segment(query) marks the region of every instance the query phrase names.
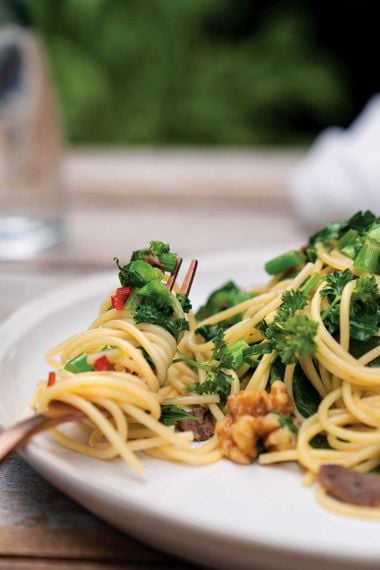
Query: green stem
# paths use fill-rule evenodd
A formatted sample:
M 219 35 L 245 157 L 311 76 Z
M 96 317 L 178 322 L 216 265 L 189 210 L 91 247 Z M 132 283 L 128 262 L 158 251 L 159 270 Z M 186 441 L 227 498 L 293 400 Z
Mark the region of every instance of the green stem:
M 378 244 L 374 242 L 367 240 L 363 245 L 357 256 L 354 261 L 354 267 L 359 270 L 375 274 L 380 255 L 380 248 Z
M 174 358 L 173 363 L 184 362 L 191 366 L 195 368 L 201 369 L 207 372 L 210 370 L 210 365 L 206 363 L 200 363 L 186 356 L 181 353 L 180 352 L 181 358 L 175 359 Z
M 312 291 L 316 289 L 320 282 L 320 276 L 318 273 L 314 273 L 314 274 L 310 276 L 301 288 L 301 289 L 305 294 L 308 297 Z
M 268 261 L 265 265 L 265 269 L 268 274 L 273 275 L 281 272 L 298 266 L 305 262 L 305 257 L 303 253 L 294 249 L 283 254 Z
M 332 303 L 329 306 L 321 315 L 321 318 L 323 322 L 325 319 L 336 305 L 340 302 L 341 298 L 341 296 L 339 295 L 337 296 L 336 296 Z

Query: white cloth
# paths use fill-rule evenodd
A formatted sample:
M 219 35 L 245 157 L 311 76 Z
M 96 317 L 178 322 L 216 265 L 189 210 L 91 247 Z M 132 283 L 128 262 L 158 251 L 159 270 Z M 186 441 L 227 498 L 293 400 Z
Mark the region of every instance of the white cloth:
M 371 210 L 380 216 L 380 95 L 376 95 L 367 105 L 359 116 L 348 129 L 331 128 L 322 133 L 316 140 L 306 157 L 295 170 L 288 182 L 295 210 L 301 219 L 310 227 L 316 228 L 328 222 L 349 217 L 358 210 Z

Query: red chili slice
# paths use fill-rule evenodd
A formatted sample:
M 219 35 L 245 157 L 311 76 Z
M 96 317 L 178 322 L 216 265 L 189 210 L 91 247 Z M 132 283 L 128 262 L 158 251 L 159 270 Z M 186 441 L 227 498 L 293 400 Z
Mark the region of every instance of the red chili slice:
M 112 308 L 119 311 L 123 310 L 125 301 L 126 299 L 125 297 L 117 295 L 113 295 L 112 294 L 111 299 Z
M 50 371 L 48 376 L 48 380 L 47 385 L 49 387 L 55 384 L 56 380 L 56 373 L 54 371 Z
M 111 296 L 111 301 L 113 309 L 118 310 L 123 310 L 126 299 L 129 297 L 134 287 L 130 286 L 124 286 L 126 287 L 121 287 L 116 289 L 116 293 L 115 294 Z
M 116 289 L 116 294 L 122 296 L 129 297 L 133 289 L 134 288 L 131 285 L 122 287 Z
M 103 355 L 101 356 L 95 360 L 94 365 L 95 370 L 97 371 L 101 371 L 108 370 L 110 365 L 110 361 L 108 359 L 106 355 Z

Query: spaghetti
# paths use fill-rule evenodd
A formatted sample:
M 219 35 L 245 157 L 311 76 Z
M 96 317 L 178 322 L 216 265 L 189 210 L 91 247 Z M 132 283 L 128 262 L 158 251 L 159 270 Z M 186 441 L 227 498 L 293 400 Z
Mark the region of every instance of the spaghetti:
M 149 250 L 142 250 L 144 256 L 140 259 L 140 252 L 135 252 L 130 263 L 120 269 L 121 286 L 114 294 L 107 297 L 101 305 L 99 315 L 86 331 L 77 334 L 50 350 L 46 356 L 48 364 L 57 370 L 56 382 L 48 384 L 44 381 L 39 384 L 31 404 L 40 412 L 47 410 L 51 402 L 58 401 L 71 405 L 84 413 L 87 419 L 80 434 L 66 433 L 59 429 L 53 429 L 50 433 L 60 444 L 74 451 L 100 459 L 110 459 L 119 456 L 137 473 L 143 473 L 143 466 L 136 452 L 142 451 L 147 454 L 192 464 L 206 464 L 221 458 L 214 439 L 195 449 L 189 446 L 194 437 L 191 431 L 176 433 L 173 426 L 160 422 L 165 408 L 164 402 L 172 393 L 165 386 L 168 370 L 172 363 L 178 343 L 187 327 L 184 310 L 188 301 L 180 296 L 167 290 L 164 281 L 165 270 L 173 269 L 176 256 L 172 259 L 168 246 L 159 242 L 152 242 Z M 151 266 L 152 258 L 157 267 Z
M 374 471 L 380 464 L 380 277 L 377 272 L 380 258 L 380 220 L 370 212 L 359 212 L 347 221 L 331 224 L 312 237 L 307 248 L 289 252 L 267 263 L 265 268 L 273 276 L 268 285 L 259 290 L 242 291 L 231 281 L 211 294 L 205 305 L 186 319 L 184 310 L 189 310 L 188 300 L 166 290 L 164 274 L 169 268 L 161 259 L 160 242 L 152 242 L 149 250 L 134 252 L 129 266 L 119 267 L 123 302 L 108 297 L 101 306 L 99 316 L 87 331 L 78 334 L 51 350 L 47 356 L 49 364 L 57 369 L 57 381 L 52 385 L 41 383 L 34 397 L 34 407 L 43 412 L 54 399 L 66 402 L 83 411 L 87 418 L 81 438 L 54 429 L 52 435 L 63 445 L 80 453 L 104 459 L 120 456 L 137 472 L 143 471 L 138 451 L 154 457 L 197 465 L 210 463 L 225 456 L 239 463 L 249 463 L 257 457 L 261 465 L 297 461 L 306 471 L 305 482 L 311 484 L 319 478 L 321 466 L 333 463 L 363 473 Z M 380 506 L 355 505 L 336 499 L 322 484 L 317 491 L 317 502 L 333 511 L 348 515 L 380 518 Z M 215 425 L 215 433 L 207 442 L 197 446 L 192 444 L 196 407 L 207 412 Z M 136 280 L 133 263 L 142 262 L 158 273 Z M 165 409 L 172 414 L 172 421 L 164 421 Z M 171 255 L 166 245 L 165 255 Z
M 290 252 L 268 263 L 282 267 L 267 286 L 250 298 L 228 304 L 232 296 L 230 287 L 221 288 L 198 314 L 203 317 L 181 343 L 181 350 L 193 354 L 198 363 L 211 359 L 214 345 L 207 335 L 212 329 L 213 335 L 220 327 L 230 351 L 239 341 L 244 341 L 246 354 L 257 352 L 254 363 L 249 355 L 231 377 L 231 394 L 239 394 L 241 411 L 240 418 L 234 411 L 233 396 L 228 396 L 228 405 L 214 414 L 219 423 L 219 446 L 227 457 L 241 463 L 247 463 L 258 455 L 262 465 L 291 461 L 296 461 L 307 470 L 305 481 L 311 483 L 317 479 L 321 465 L 334 463 L 362 472 L 376 470 L 380 463 L 380 365 L 380 303 L 378 265 L 380 246 L 380 221 L 370 212 L 360 212 L 347 221 L 330 225 L 311 238 L 308 250 Z M 294 405 L 294 411 L 277 419 L 277 444 L 268 448 L 264 423 L 273 422 L 274 407 L 268 400 L 273 385 L 279 380 L 284 383 Z M 331 510 L 347 515 L 380 518 L 380 508 L 354 505 L 334 499 L 320 486 L 317 495 L 318 502 Z M 257 412 L 258 395 L 262 390 L 266 407 L 264 415 Z M 303 301 L 292 313 L 290 292 L 296 298 L 295 291 Z M 292 441 L 278 431 L 297 431 L 297 437 Z M 313 332 L 312 344 L 307 342 L 307 334 Z M 200 387 L 204 381 L 204 373 L 199 378 Z M 226 419 L 221 418 L 221 412 L 228 415 Z M 253 392 L 249 400 L 246 392 Z

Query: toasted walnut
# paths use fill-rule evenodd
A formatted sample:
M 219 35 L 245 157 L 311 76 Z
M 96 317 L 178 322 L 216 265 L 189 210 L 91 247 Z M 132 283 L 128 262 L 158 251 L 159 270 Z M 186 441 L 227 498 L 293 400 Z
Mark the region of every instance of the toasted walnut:
M 275 381 L 272 385 L 270 395 L 271 400 L 272 410 L 277 410 L 284 414 L 289 413 L 291 414 L 294 413 L 294 407 L 290 396 L 287 391 L 286 386 L 283 381 Z
M 256 392 L 252 391 L 244 391 L 234 395 L 230 395 L 227 403 L 229 412 L 234 419 L 238 418 L 243 415 L 250 415 L 255 417 L 262 416 L 271 411 L 276 410 L 282 413 L 294 413 L 294 408 L 290 397 L 287 392 L 285 384 L 280 381 L 275 381 L 272 385 L 270 394 L 264 390 Z
M 295 448 L 296 442 L 296 436 L 286 425 L 275 430 L 264 440 L 264 444 L 265 448 L 269 451 L 282 451 Z
M 227 417 L 224 421 L 217 425 L 217 430 L 219 445 L 223 455 L 238 463 L 244 464 L 248 464 L 256 454 L 256 437 L 254 431 L 254 418 L 250 416 L 243 416 L 241 419 L 234 423 L 231 417 Z
M 270 401 L 269 394 L 265 391 L 256 392 L 248 391 L 228 396 L 227 408 L 234 420 L 235 420 L 244 415 L 249 415 L 255 417 L 265 415 L 269 409 Z
M 275 410 L 285 414 L 293 413 L 294 409 L 284 383 L 278 381 L 273 383 L 270 394 L 266 391 L 252 392 L 242 392 L 229 396 L 227 406 L 231 415 L 217 425 L 216 432 L 218 436 L 219 446 L 223 455 L 238 463 L 247 464 L 257 457 L 257 446 L 259 441 L 263 441 L 265 448 L 271 451 L 277 451 L 294 448 L 296 441 L 295 436 L 289 428 L 281 425 L 280 416 L 271 412 Z

